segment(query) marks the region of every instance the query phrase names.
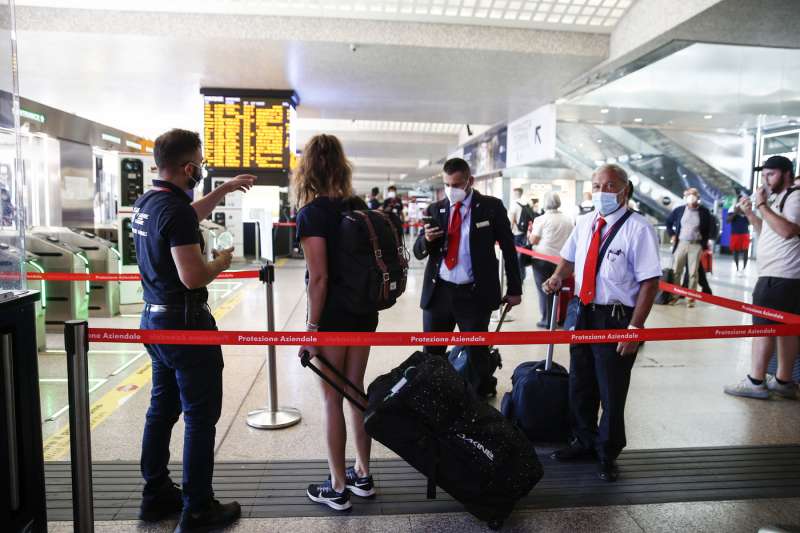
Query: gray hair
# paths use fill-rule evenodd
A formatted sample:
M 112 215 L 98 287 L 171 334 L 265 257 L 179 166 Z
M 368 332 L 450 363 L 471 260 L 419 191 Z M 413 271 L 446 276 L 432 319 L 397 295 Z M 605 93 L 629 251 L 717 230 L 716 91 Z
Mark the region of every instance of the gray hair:
M 623 184 L 627 186 L 629 179 L 627 173 L 623 168 L 618 165 L 614 164 L 604 164 L 599 167 L 593 172 L 592 177 L 593 178 L 597 175 L 603 172 L 613 172 L 623 183 Z
M 560 197 L 556 191 L 550 191 L 545 194 L 544 201 L 544 206 L 545 210 L 558 210 L 561 206 L 561 202 Z

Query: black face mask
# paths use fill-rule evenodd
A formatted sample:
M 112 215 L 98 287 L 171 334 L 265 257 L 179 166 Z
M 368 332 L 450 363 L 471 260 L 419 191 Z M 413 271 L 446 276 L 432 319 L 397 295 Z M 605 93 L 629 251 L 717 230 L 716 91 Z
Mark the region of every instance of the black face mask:
M 195 188 L 202 182 L 203 178 L 203 173 L 201 167 L 193 163 L 187 163 L 193 165 L 194 171 L 190 177 L 189 185 L 191 189 Z

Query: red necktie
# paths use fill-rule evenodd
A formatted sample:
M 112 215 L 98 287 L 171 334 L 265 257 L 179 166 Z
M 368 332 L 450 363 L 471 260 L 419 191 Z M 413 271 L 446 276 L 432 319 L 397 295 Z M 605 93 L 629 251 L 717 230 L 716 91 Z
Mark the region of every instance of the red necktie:
M 585 305 L 592 303 L 595 294 L 598 258 L 601 240 L 602 230 L 606 223 L 605 219 L 601 217 L 597 220 L 596 225 L 585 261 L 580 296 L 581 302 Z
M 445 263 L 448 269 L 451 270 L 455 267 L 458 262 L 459 247 L 460 243 L 462 217 L 460 212 L 461 202 L 457 202 L 453 207 L 454 211 L 448 230 L 448 248 L 447 255 L 445 259 Z

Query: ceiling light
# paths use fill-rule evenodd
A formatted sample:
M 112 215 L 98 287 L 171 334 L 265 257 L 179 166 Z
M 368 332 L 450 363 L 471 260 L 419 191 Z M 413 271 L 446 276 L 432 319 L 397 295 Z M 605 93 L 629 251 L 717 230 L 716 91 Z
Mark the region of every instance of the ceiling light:
M 601 143 L 603 142 L 602 139 L 597 139 L 597 143 Z
M 604 108 L 600 110 L 600 113 L 604 114 L 608 114 L 610 110 L 608 108 Z
M 639 123 L 643 122 L 643 119 L 639 117 L 638 117 L 634 119 L 634 122 Z
M 704 116 L 704 119 L 708 120 L 713 118 L 713 115 L 709 114 L 708 114 Z

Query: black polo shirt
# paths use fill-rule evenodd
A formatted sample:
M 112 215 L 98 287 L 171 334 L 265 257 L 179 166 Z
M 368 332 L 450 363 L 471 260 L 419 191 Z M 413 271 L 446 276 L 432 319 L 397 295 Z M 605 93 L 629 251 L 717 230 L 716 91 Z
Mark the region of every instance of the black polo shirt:
M 162 180 L 153 180 L 154 188 L 143 195 L 135 202 L 131 223 L 139 268 L 142 279 L 144 302 L 152 304 L 184 304 L 186 292 L 200 293 L 207 300 L 207 290 L 204 288 L 191 291 L 181 283 L 171 252 L 172 247 L 194 244 L 204 245 L 200 232 L 197 215 L 186 192 L 173 184 Z

